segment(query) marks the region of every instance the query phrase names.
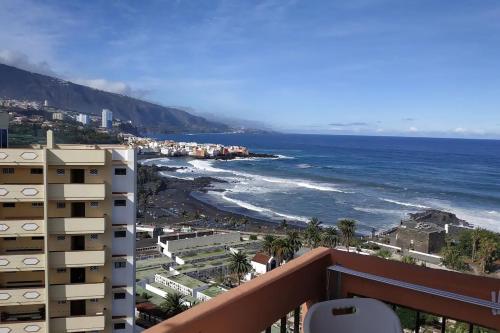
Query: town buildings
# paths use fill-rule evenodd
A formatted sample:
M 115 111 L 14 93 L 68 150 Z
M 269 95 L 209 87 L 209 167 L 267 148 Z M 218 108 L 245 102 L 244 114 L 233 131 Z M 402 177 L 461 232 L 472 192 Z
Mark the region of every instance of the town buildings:
M 97 332 L 133 332 L 135 297 L 134 261 L 136 188 L 135 179 L 135 151 L 120 145 L 56 145 L 51 130 L 47 133 L 47 144 L 17 149 L 0 149 L 0 332 L 30 332 L 47 333 L 92 331 Z
M 7 148 L 8 146 L 8 135 L 9 117 L 8 113 L 4 112 L 0 112 L 0 148 Z

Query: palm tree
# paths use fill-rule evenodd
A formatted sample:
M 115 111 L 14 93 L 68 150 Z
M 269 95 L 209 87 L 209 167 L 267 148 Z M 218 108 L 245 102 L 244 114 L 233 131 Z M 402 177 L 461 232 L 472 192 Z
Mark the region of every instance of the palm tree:
M 336 247 L 338 240 L 338 233 L 336 228 L 334 227 L 328 227 L 323 230 L 322 235 L 322 244 L 327 247 L 334 248 Z
M 231 253 L 230 258 L 229 269 L 232 273 L 236 275 L 238 279 L 238 285 L 240 285 L 242 276 L 243 276 L 250 272 L 252 268 L 251 264 L 250 264 L 246 255 L 241 251 L 235 253 Z
M 321 231 L 321 226 L 322 222 L 319 221 L 318 218 L 314 217 L 309 221 L 307 228 L 304 232 L 304 236 L 305 240 L 309 247 L 316 248 L 319 244 L 321 239 L 320 235 Z
M 262 246 L 262 250 L 270 256 L 273 254 L 273 244 L 276 239 L 276 237 L 272 235 L 266 235 L 265 234 L 264 239 Z
M 284 230 L 286 230 L 288 228 L 288 224 L 286 219 L 283 219 L 281 223 L 280 224 L 280 228 Z
M 290 231 L 288 232 L 287 233 L 287 240 L 292 248 L 294 252 L 291 258 L 295 255 L 295 253 L 299 251 L 302 246 L 302 243 L 299 232 L 295 231 Z
M 356 221 L 352 219 L 342 219 L 338 221 L 338 227 L 342 234 L 344 242 L 344 245 L 346 246 L 348 253 L 349 251 L 349 247 L 351 239 L 354 236 L 356 228 Z
M 471 257 L 472 261 L 475 261 L 476 258 L 477 246 L 481 236 L 481 229 L 477 228 L 471 232 L 472 251 Z
M 292 244 L 288 239 L 284 238 L 277 238 L 273 243 L 273 255 L 278 263 L 280 264 L 285 260 L 289 260 L 293 257 L 295 252 L 294 248 Z
M 168 317 L 172 317 L 188 309 L 189 307 L 185 304 L 185 300 L 183 295 L 179 293 L 175 292 L 176 293 L 167 294 L 165 301 L 164 301 L 160 304 L 160 308 L 164 311 L 165 311 Z

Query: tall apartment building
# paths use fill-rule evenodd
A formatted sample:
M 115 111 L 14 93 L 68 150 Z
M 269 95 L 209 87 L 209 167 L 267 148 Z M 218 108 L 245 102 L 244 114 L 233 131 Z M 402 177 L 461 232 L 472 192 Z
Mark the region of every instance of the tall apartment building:
M 120 145 L 55 145 L 49 130 L 46 145 L 19 149 L 0 149 L 0 332 L 18 333 L 23 332 L 51 333 L 66 332 L 134 332 L 135 283 L 135 263 L 134 259 L 136 187 L 135 177 L 135 151 Z
M 107 109 L 103 109 L 102 112 L 102 122 L 101 127 L 106 128 L 111 128 L 112 126 L 113 115 L 112 111 L 111 111 Z
M 89 123 L 89 118 L 87 114 L 79 114 L 76 119 L 76 120 L 84 125 L 88 125 Z

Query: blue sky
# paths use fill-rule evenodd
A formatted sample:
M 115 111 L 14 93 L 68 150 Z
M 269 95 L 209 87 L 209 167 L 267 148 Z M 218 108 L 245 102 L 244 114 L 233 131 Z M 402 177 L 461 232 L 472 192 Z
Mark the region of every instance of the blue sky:
M 260 121 L 278 130 L 307 133 L 358 134 L 500 138 L 500 5 L 499 1 L 377 0 L 321 1 L 308 0 L 230 1 L 48 1 L 0 0 L 0 62 L 60 77 L 106 90 L 141 97 L 164 105 L 185 107 L 201 112 Z

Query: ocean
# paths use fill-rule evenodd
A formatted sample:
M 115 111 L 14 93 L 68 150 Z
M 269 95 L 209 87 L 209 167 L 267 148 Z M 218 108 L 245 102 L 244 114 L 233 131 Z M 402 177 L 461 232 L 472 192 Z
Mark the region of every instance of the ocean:
M 351 136 L 280 134 L 267 135 L 249 134 L 200 134 L 196 135 L 164 135 L 156 138 L 205 143 L 216 143 L 247 146 L 252 152 L 266 153 L 278 155 L 276 159 L 262 158 L 238 159 L 229 161 L 193 160 L 182 158 L 159 158 L 147 162 L 162 165 L 186 167 L 175 172 L 163 172 L 163 176 L 190 179 L 200 176 L 209 176 L 221 179 L 227 182 L 214 184 L 214 189 L 205 193 L 195 193 L 196 198 L 224 210 L 279 222 L 285 219 L 305 222 L 315 215 L 326 225 L 335 223 L 339 218 L 352 218 L 358 220 L 358 232 L 369 234 L 374 227 L 378 232 L 396 225 L 409 213 L 431 208 L 449 211 L 477 226 L 500 231 L 500 140 L 482 140 Z

